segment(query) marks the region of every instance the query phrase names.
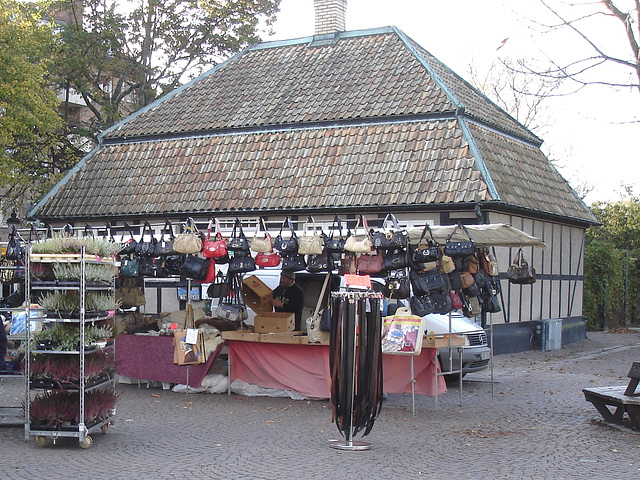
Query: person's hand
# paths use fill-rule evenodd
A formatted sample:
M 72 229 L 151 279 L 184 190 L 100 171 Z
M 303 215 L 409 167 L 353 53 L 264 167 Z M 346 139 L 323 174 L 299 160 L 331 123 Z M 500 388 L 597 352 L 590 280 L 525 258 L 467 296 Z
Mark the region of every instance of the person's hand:
M 270 302 L 272 306 L 280 308 L 282 307 L 283 303 L 282 301 L 276 299 L 272 299 Z

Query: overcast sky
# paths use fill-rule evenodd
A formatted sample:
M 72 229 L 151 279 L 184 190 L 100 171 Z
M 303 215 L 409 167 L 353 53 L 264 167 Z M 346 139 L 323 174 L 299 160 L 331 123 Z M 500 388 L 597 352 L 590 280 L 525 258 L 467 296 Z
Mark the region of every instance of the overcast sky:
M 549 55 L 569 57 L 584 47 L 576 36 L 564 31 L 553 34 L 542 34 L 542 28 L 531 20 L 549 20 L 548 16 L 536 0 L 517 1 L 497 0 L 348 0 L 347 15 L 347 30 L 353 30 L 395 25 L 462 77 L 469 80 L 469 67 L 471 63 L 481 71 L 485 70 L 499 57 L 544 59 Z M 640 137 L 640 123 L 628 121 L 640 119 L 640 92 L 631 93 L 593 86 L 571 96 L 551 99 L 547 103 L 549 126 L 537 132 L 558 162 L 556 166 L 565 177 L 576 186 L 579 178 L 585 179 L 596 188 L 584 199 L 587 204 L 597 200 L 614 201 L 621 198 L 622 184 L 632 185 L 636 194 L 640 194 L 640 162 L 637 144 Z M 275 33 L 269 40 L 279 40 L 314 35 L 313 0 L 282 0 L 279 18 L 274 27 Z M 606 46 L 612 49 L 625 48 L 623 33 L 615 24 L 610 29 L 600 16 L 594 26 Z M 622 6 L 631 0 L 618 0 Z M 508 38 L 502 49 L 496 49 Z

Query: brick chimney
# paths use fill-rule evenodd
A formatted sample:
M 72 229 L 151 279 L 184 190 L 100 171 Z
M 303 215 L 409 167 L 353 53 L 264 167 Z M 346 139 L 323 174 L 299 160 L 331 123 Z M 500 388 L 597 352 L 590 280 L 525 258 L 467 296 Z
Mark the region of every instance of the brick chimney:
M 341 32 L 346 30 L 346 16 L 347 0 L 314 0 L 315 18 L 315 35 L 322 35 L 331 34 L 337 32 Z

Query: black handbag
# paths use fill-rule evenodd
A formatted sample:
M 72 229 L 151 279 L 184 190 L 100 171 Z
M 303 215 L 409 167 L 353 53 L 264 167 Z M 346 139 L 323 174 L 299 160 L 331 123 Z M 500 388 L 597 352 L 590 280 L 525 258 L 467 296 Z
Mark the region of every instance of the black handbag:
M 501 311 L 501 307 L 500 302 L 498 296 L 493 295 L 483 300 L 483 306 L 484 310 L 488 313 L 497 313 Z
M 281 227 L 279 232 L 274 241 L 274 248 L 278 250 L 282 253 L 297 254 L 298 250 L 298 242 L 297 235 L 289 218 L 287 217 L 284 221 Z M 285 240 L 282 236 L 282 230 L 285 225 L 288 225 L 290 232 L 290 238 Z
M 8 260 L 22 260 L 24 257 L 24 249 L 19 239 L 20 236 L 14 224 L 10 234 L 8 242 L 6 249 L 5 258 Z
M 236 217 L 235 221 L 231 236 L 230 237 L 227 242 L 227 249 L 235 252 L 236 251 L 247 252 L 250 248 L 249 243 L 243 231 L 241 221 Z
M 390 275 L 387 279 L 383 288 L 383 295 L 388 298 L 393 299 L 404 299 L 409 298 L 411 293 L 410 282 L 405 273 L 404 272 L 394 275 Z
M 451 290 L 460 290 L 463 288 L 462 283 L 462 281 L 460 273 L 457 269 L 453 271 L 448 274 L 450 283 Z
M 536 273 L 534 268 L 528 264 L 528 263 L 524 258 L 524 254 L 522 248 L 519 248 L 517 253 L 507 271 L 506 276 L 510 283 L 515 284 L 533 284 L 536 280 Z
M 174 240 L 173 228 L 171 222 L 167 219 L 163 228 L 160 239 L 157 243 L 155 249 L 155 254 L 158 256 L 164 256 L 175 255 L 176 253 L 173 247 L 173 238 Z M 169 238 L 167 241 L 165 238 L 165 233 L 167 230 L 169 233 Z
M 330 332 L 331 330 L 331 311 L 329 307 L 323 309 L 321 316 L 320 327 L 320 331 L 326 332 Z
M 445 244 L 444 254 L 452 258 L 469 256 L 475 254 L 475 246 L 473 240 L 465 226 L 460 223 L 453 229 Z M 469 241 L 453 241 L 452 238 L 458 228 L 462 229 L 468 237 Z
M 120 243 L 123 245 L 119 253 L 121 255 L 125 255 L 132 254 L 136 252 L 137 242 L 134 238 L 132 229 L 126 220 L 124 221 L 124 225 Z M 126 240 L 124 237 L 125 231 L 129 233 L 130 238 Z
M 228 278 L 221 272 L 223 271 L 218 271 L 216 275 L 215 280 L 209 286 L 207 290 L 207 296 L 212 299 L 219 298 L 227 297 L 229 295 L 230 287 Z
M 185 260 L 182 266 L 182 273 L 185 277 L 200 281 L 206 278 L 210 263 L 210 258 L 204 258 L 194 255 L 188 255 Z
M 328 251 L 332 253 L 343 253 L 344 251 L 345 240 L 342 233 L 342 226 L 340 218 L 336 215 L 334 218 L 329 237 L 325 240 L 325 244 Z M 339 237 L 335 238 L 335 229 L 337 225 L 339 233 Z
M 162 267 L 163 261 L 161 257 L 141 257 L 139 261 L 139 276 L 148 277 L 156 277 L 160 276 Z
M 410 303 L 411 313 L 418 316 L 422 317 L 431 313 L 434 313 L 435 309 L 435 306 L 432 299 L 430 295 L 421 295 L 419 296 L 412 296 L 410 299 Z
M 306 262 L 304 256 L 296 253 L 292 254 L 282 253 L 282 259 L 281 266 L 282 270 L 291 271 L 300 271 L 306 269 Z
M 382 222 L 382 228 L 384 229 L 388 220 L 391 220 L 393 227 L 390 231 L 384 232 L 374 232 L 372 236 L 372 243 L 374 248 L 382 250 L 407 249 L 408 245 L 408 237 L 407 232 L 400 229 L 398 222 L 395 216 L 389 213 Z
M 410 279 L 414 294 L 415 295 L 426 295 L 435 291 L 442 290 L 445 286 L 445 281 L 442 275 L 437 269 L 433 269 L 427 272 L 421 274 L 412 269 L 410 275 Z
M 333 271 L 335 267 L 333 260 L 333 256 L 326 251 L 326 248 L 323 253 L 318 255 L 308 255 L 306 262 L 306 270 L 312 273 L 326 272 Z
M 413 252 L 412 259 L 414 263 L 425 263 L 439 260 L 442 256 L 442 251 L 439 245 L 433 237 L 432 232 L 428 224 L 426 224 L 419 240 L 416 248 Z M 429 232 L 430 240 L 428 240 L 428 245 L 422 245 L 422 242 L 425 238 L 426 232 Z
M 164 277 L 180 275 L 182 274 L 182 267 L 186 259 L 186 255 L 177 253 L 163 257 L 163 263 L 161 269 L 160 276 Z
M 120 268 L 120 276 L 127 277 L 135 277 L 139 276 L 139 258 L 122 258 Z
M 434 306 L 434 311 L 431 313 L 448 314 L 452 310 L 451 297 L 446 293 L 434 292 L 430 295 Z
M 138 240 L 135 250 L 136 254 L 142 257 L 152 257 L 156 256 L 156 249 L 158 242 L 154 235 L 153 231 L 149 222 L 145 220 L 141 234 L 140 242 Z M 145 242 L 145 233 L 148 232 L 150 236 L 149 240 Z
M 241 252 L 236 252 L 233 258 L 229 261 L 228 272 L 231 274 L 247 273 L 256 270 L 255 262 L 252 256 L 246 251 Z
M 387 271 L 396 270 L 404 268 L 411 266 L 411 259 L 407 251 L 403 249 L 396 249 L 392 250 L 388 250 L 384 251 L 383 256 L 383 270 Z

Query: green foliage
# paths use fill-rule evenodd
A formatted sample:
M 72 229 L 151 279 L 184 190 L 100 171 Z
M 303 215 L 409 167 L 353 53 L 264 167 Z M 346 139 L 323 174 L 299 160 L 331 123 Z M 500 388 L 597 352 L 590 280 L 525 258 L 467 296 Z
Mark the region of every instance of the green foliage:
M 6 191 L 2 199 L 2 207 L 6 212 L 19 205 L 20 197 L 30 188 L 44 180 L 45 188 L 49 188 L 51 165 L 48 153 L 56 147 L 62 123 L 56 111 L 59 102 L 53 90 L 47 88 L 47 77 L 54 48 L 54 37 L 50 26 L 42 20 L 41 9 L 38 4 L 7 0 L 0 3 L 0 184 Z
M 601 202 L 593 204 L 590 208 L 602 225 L 593 227 L 587 230 L 587 246 L 585 252 L 585 275 L 583 313 L 589 329 L 618 328 L 638 323 L 640 319 L 640 305 L 638 299 L 640 295 L 640 200 L 630 195 L 627 199 L 611 203 Z

